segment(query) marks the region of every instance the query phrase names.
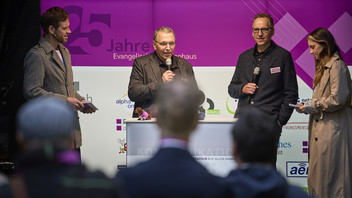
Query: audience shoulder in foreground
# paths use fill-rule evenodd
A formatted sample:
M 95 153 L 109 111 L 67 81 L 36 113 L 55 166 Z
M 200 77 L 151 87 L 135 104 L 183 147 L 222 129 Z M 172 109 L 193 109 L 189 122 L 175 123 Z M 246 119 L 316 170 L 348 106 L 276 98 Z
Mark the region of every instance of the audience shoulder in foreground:
M 67 198 L 112 197 L 119 197 L 117 187 L 113 180 L 108 178 L 101 172 L 94 172 L 88 171 L 84 165 L 80 164 L 79 155 L 76 150 L 72 150 L 72 140 L 74 132 L 74 114 L 71 107 L 59 100 L 49 97 L 40 97 L 30 101 L 21 108 L 18 114 L 17 121 L 17 140 L 22 149 L 16 163 L 16 172 L 14 177 L 10 179 L 10 182 L 0 187 L 0 194 L 1 198 L 21 197 L 52 198 Z
M 230 187 L 234 198 L 236 197 L 245 198 L 257 198 L 261 197 L 280 198 L 299 198 L 309 197 L 308 194 L 299 188 L 289 185 L 281 175 L 276 170 L 272 164 L 272 159 L 273 154 L 276 150 L 276 144 L 275 135 L 280 128 L 277 125 L 275 120 L 260 110 L 254 107 L 247 107 L 242 113 L 238 120 L 235 124 L 232 131 L 233 139 L 233 152 L 234 158 L 238 166 L 238 168 L 230 172 L 230 174 L 224 179 Z
M 136 166 L 124 169 L 117 173 L 116 180 L 124 186 L 129 197 L 134 198 L 148 197 L 159 198 L 183 198 L 228 197 L 227 190 L 222 179 L 209 173 L 205 168 L 194 159 L 187 149 L 188 140 L 190 135 L 197 126 L 198 117 L 199 92 L 196 86 L 181 80 L 170 82 L 164 86 L 158 91 L 156 99 L 157 119 L 157 124 L 161 131 L 160 149 L 157 152 L 151 159 Z

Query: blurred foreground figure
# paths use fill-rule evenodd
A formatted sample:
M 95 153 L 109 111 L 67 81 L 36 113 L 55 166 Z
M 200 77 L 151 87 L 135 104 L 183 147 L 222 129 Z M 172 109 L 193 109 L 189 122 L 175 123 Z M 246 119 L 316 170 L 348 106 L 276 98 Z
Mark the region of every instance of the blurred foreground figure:
M 118 197 L 117 193 L 117 189 L 112 180 L 108 179 L 102 172 L 90 172 L 80 163 L 78 151 L 71 149 L 75 126 L 74 112 L 71 107 L 59 100 L 50 97 L 40 97 L 30 101 L 21 108 L 18 114 L 17 122 L 18 128 L 17 140 L 22 148 L 22 151 L 18 158 L 16 165 L 16 173 L 9 183 L 0 187 L 0 197 L 3 198 L 17 197 L 54 198 L 102 197 Z
M 281 129 L 275 122 L 271 116 L 254 107 L 249 107 L 242 112 L 232 131 L 234 143 L 233 148 L 233 155 L 238 167 L 237 169 L 230 172 L 226 179 L 230 185 L 234 197 L 245 198 L 301 198 L 310 197 L 304 191 L 296 187 L 290 186 L 280 174 L 276 170 L 272 163 L 273 155 L 276 151 L 277 144 L 275 139 L 277 132 Z

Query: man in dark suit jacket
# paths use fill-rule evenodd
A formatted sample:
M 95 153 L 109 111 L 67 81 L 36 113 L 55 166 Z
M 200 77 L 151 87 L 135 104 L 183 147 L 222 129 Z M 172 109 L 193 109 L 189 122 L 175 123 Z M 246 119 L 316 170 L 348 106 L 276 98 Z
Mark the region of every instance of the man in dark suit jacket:
M 135 59 L 133 65 L 128 88 L 128 95 L 131 101 L 135 102 L 134 108 L 140 107 L 150 113 L 149 107 L 153 103 L 156 91 L 160 87 L 176 79 L 184 79 L 196 83 L 192 66 L 189 62 L 179 57 L 173 56 L 174 49 L 176 44 L 174 31 L 168 27 L 162 27 L 155 30 L 153 38 L 153 46 L 155 50 L 153 53 Z M 171 65 L 167 66 L 166 60 L 169 59 Z M 138 115 L 134 112 L 133 117 L 138 117 Z
M 80 125 L 79 126 L 77 110 L 78 110 L 84 113 L 91 113 L 95 110 L 85 108 L 82 102 L 86 100 L 73 88 L 73 74 L 71 64 L 71 59 L 69 51 L 61 44 L 67 42 L 68 36 L 71 32 L 69 28 L 69 14 L 61 8 L 57 7 L 53 7 L 48 9 L 41 17 L 41 24 L 44 34 L 39 40 L 39 44 L 33 47 L 27 54 L 24 61 L 24 94 L 25 98 L 30 99 L 40 96 L 51 96 L 66 102 L 70 104 L 75 110 L 75 118 L 76 122 L 75 127 L 75 133 L 74 140 L 72 144 L 72 148 L 78 148 L 82 145 Z
M 272 163 L 274 157 L 273 155 L 276 151 L 277 144 L 275 138 L 280 128 L 277 124 L 275 119 L 252 105 L 243 110 L 232 131 L 234 143 L 233 148 L 233 152 L 234 158 L 238 166 L 238 168 L 234 170 L 227 176 L 226 180 L 231 188 L 233 194 L 233 198 L 259 198 L 263 197 L 278 198 L 309 198 L 308 194 L 296 187 L 289 185 L 281 175 L 277 171 Z
M 126 197 L 135 198 L 147 197 L 160 198 L 177 198 L 226 197 L 226 190 L 218 177 L 212 175 L 192 157 L 187 148 L 189 137 L 192 131 L 196 128 L 198 120 L 198 102 L 200 95 L 197 87 L 193 84 L 186 81 L 176 80 L 167 84 L 159 90 L 156 97 L 157 119 L 157 123 L 161 131 L 160 149 L 151 159 L 134 167 L 121 170 L 117 174 L 116 179 L 119 184 L 123 184 L 126 193 Z

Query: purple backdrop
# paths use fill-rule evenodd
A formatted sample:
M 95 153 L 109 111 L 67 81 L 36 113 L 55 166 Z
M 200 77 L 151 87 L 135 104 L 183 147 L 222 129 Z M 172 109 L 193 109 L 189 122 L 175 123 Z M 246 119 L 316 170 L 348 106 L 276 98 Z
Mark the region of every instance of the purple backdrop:
M 134 58 L 149 53 L 153 51 L 152 40 L 153 31 L 161 26 L 168 26 L 174 29 L 176 36 L 176 44 L 175 54 L 188 60 L 195 66 L 235 66 L 239 55 L 245 50 L 254 46 L 254 42 L 251 34 L 252 19 L 256 13 L 266 12 L 274 18 L 275 30 L 274 41 L 291 52 L 293 57 L 298 75 L 311 87 L 314 74 L 314 63 L 313 56 L 309 54 L 306 38 L 308 34 L 318 27 L 328 28 L 333 34 L 341 49 L 342 55 L 348 65 L 352 65 L 352 24 L 352 0 L 325 1 L 317 0 L 306 1 L 300 0 L 212 0 L 119 0 L 115 1 L 109 0 L 42 0 L 42 13 L 50 7 L 59 6 L 67 10 L 71 15 L 70 19 L 72 32 L 66 45 L 72 53 L 72 65 L 77 66 L 131 66 Z

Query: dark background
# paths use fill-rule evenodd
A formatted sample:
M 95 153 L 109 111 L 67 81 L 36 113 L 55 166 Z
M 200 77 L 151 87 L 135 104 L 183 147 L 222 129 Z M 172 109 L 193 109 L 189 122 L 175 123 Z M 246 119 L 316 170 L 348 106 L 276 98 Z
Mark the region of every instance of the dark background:
M 0 64 L 0 166 L 0 170 L 10 175 L 12 170 L 11 165 L 18 148 L 17 144 L 15 142 L 15 136 L 16 128 L 15 123 L 17 111 L 21 105 L 25 102 L 22 91 L 23 85 L 23 64 L 25 55 L 33 46 L 37 44 L 41 34 L 40 23 L 40 0 L 2 0 L 0 8 Z

